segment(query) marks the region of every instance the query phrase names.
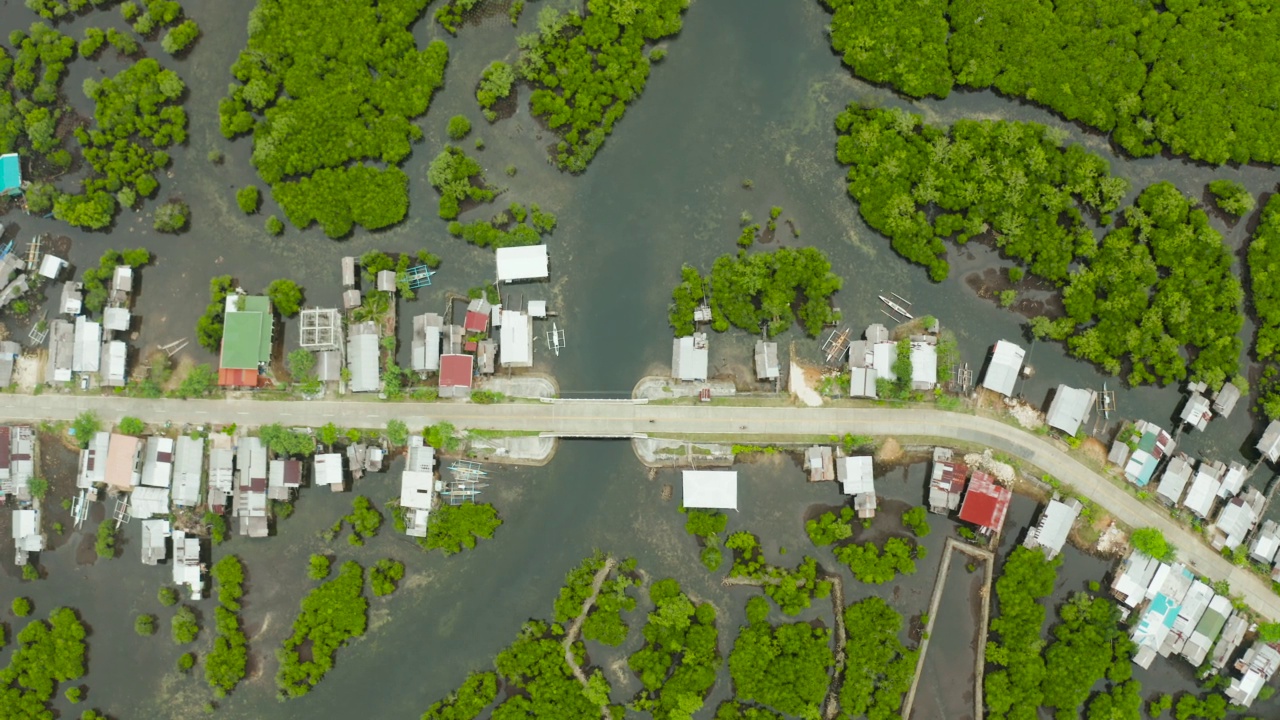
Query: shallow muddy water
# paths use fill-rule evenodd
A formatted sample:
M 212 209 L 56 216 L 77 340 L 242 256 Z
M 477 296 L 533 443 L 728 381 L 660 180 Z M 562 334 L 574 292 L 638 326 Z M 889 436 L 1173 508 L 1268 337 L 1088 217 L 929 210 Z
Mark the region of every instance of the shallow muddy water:
M 760 0 L 696 0 L 645 89 L 584 175 L 565 176 L 547 162 L 544 148 L 554 139 L 529 115 L 524 87 L 516 115 L 491 126 L 481 120 L 471 91 L 485 64 L 515 57 L 514 31 L 501 14 L 450 38 L 426 16 L 414 28 L 420 41 L 443 37 L 452 50 L 445 85 L 420 123 L 426 136 L 403 167 L 410 176 L 410 218 L 396 227 L 332 242 L 316 227 L 271 239 L 261 226 L 279 208 L 268 198 L 259 214 L 245 217 L 234 204 L 234 189 L 259 181 L 249 163 L 250 140 L 227 143 L 218 132 L 216 105 L 231 79 L 227 69 L 244 43 L 251 0 L 184 3 L 205 34 L 188 57 L 174 62 L 150 42 L 147 52 L 176 68 L 188 85 L 189 143 L 176 151 L 157 197 L 181 196 L 192 206 L 192 229 L 175 237 L 151 231 L 152 203 L 120 217 L 110 233 L 81 233 L 51 220 L 8 213 L 6 237 L 26 238 L 45 231 L 73 239 L 72 262 L 83 270 L 107 248 L 149 247 L 157 261 L 141 271 L 136 348 L 193 337 L 211 275 L 232 274 L 251 292 L 282 276 L 301 281 L 309 304 L 335 305 L 339 294 L 339 257 L 371 250 L 430 250 L 445 259 L 433 285 L 400 306 L 401 317 L 443 309 L 446 292 L 462 292 L 492 277 L 492 254 L 447 235 L 424 175 L 451 115 L 465 112 L 476 124 L 466 149 L 486 166 L 490 182 L 505 189 L 498 205 L 471 210 L 463 219 L 486 218 L 510 201 L 539 204 L 560 218 L 550 247 L 553 281 L 510 288 L 511 300 L 547 299 L 567 333 L 568 349 L 557 358 L 537 347 L 537 368 L 555 375 L 564 395 L 624 395 L 646 373 L 665 372 L 671 353 L 666 308 L 682 262 L 708 268 L 715 257 L 734 250 L 742 212 L 762 219 L 775 204 L 801 233 L 795 238 L 782 223 L 771 245 L 811 245 L 825 250 L 846 282 L 836 301 L 854 329 L 883 320 L 877 295 L 888 289 L 912 300 L 915 314 L 934 314 L 959 337 L 963 359 L 977 371 L 993 341 L 1022 338 L 1023 317 L 977 295 L 966 279 L 1008 265 L 978 243 L 951 249 L 952 278 L 936 285 L 863 224 L 844 190 L 844 170 L 834 162 L 834 117 L 848 101 L 909 107 L 933 123 L 976 117 L 1030 120 L 1065 128 L 1072 139 L 1103 155 L 1139 189 L 1164 179 L 1199 197 L 1210 178 L 1238 178 L 1256 194 L 1273 192 L 1278 177 L 1270 167 L 1211 168 L 1168 158 L 1119 158 L 1103 140 L 1032 106 L 987 93 L 957 92 L 947 99 L 911 102 L 852 78 L 830 51 L 823 31 L 829 17 L 819 4 Z M 350 510 L 351 495 L 305 490 L 295 512 L 267 541 L 234 539 L 214 552 L 240 554 L 249 574 L 243 619 L 250 637 L 252 677 L 220 706 L 227 718 L 413 718 L 477 669 L 485 669 L 529 617 L 547 617 L 565 572 L 596 548 L 636 559 L 650 578 L 676 577 L 693 597 L 714 603 L 720 614 L 720 649 L 727 656 L 751 589 L 726 587 L 703 569 L 674 500 L 661 500 L 663 485 L 678 485 L 678 472 L 647 473 L 623 442 L 571 441 L 545 469 L 497 469 L 489 496 L 506 520 L 494 539 L 458 556 L 424 555 L 389 525 L 363 548 L 321 541 L 318 533 Z M 0 576 L 0 604 L 26 594 L 42 614 L 59 604 L 77 607 L 91 628 L 87 704 L 118 718 L 199 717 L 209 696 L 199 663 L 193 677 L 179 675 L 165 622 L 171 615 L 154 597 L 170 570 L 139 564 L 137 527 L 127 529 L 118 559 L 89 563 L 96 517 L 40 558 L 48 578 L 20 584 L 10 564 Z M 282 704 L 274 699 L 275 654 L 308 587 L 306 560 L 315 551 L 370 563 L 388 555 L 406 561 L 409 575 L 396 595 L 371 601 L 369 634 L 338 653 L 337 665 L 309 697 Z M 767 561 L 792 566 L 809 553 L 828 571 L 843 571 L 827 548 L 813 549 L 802 528 L 807 509 L 841 502 L 833 483 L 809 484 L 793 461 L 780 457 L 741 466 L 740 507 L 728 527 L 761 535 Z M 884 586 L 859 585 L 846 573 L 846 603 L 874 594 L 887 598 L 909 621 L 926 608 L 950 522 L 930 515 L 929 555 L 914 574 Z M 1053 344 L 1036 343 L 1027 356 L 1038 372 L 1018 390 L 1037 404 L 1059 383 L 1100 388 L 1106 377 Z M 1232 418 L 1181 438 L 1185 449 L 1214 458 L 1249 457 L 1254 428 L 1243 401 Z M 923 465 L 885 470 L 878 487 L 886 505 L 871 534 L 901 533 L 896 511 L 923 502 Z M 1174 388 L 1126 389 L 1112 377 L 1121 416 L 1169 423 L 1181 399 Z M 588 644 L 592 663 L 606 668 L 619 702 L 639 688 L 624 662 L 640 641 L 636 631 L 621 649 Z M 1106 574 L 1110 565 L 1068 548 L 1052 606 Z M 1189 669 L 1179 660 L 1158 660 L 1151 671 L 1138 671 L 1145 693 L 1194 689 Z M 712 336 L 713 373 L 749 365 L 751 337 L 734 333 Z M 118 64 L 76 61 L 63 88 L 82 113 L 90 110 L 79 91 L 81 80 Z M 1008 551 L 1035 516 L 1032 501 L 1019 498 L 1012 506 L 1002 552 Z M 380 506 L 398 492 L 394 467 L 355 488 Z M 820 343 L 793 330 L 779 340 L 784 353 L 816 361 Z M 935 632 L 931 654 L 961 657 L 973 640 Z M 116 12 L 91 13 L 63 26 L 78 37 L 88 26 L 123 26 Z M 1216 214 L 1211 221 L 1234 248 L 1244 247 L 1250 221 L 1228 226 Z M 36 17 L 13 0 L 0 4 L 6 27 L 25 26 Z M 137 638 L 131 621 L 141 611 L 159 614 L 161 633 Z M 195 603 L 205 626 L 194 650 L 202 657 L 211 642 L 212 601 Z M 834 624 L 830 602 L 818 601 L 798 619 Z M 699 718 L 732 693 L 726 669 Z M 971 669 L 956 661 L 958 676 L 938 679 L 938 687 L 962 686 Z M 968 593 L 962 561 L 948 596 Z M 627 620 L 637 632 L 649 607 L 644 598 Z M 1280 712 L 1275 701 L 1253 708 L 1259 718 Z M 537 5 L 529 7 L 518 31 L 533 29 Z M 202 363 L 214 359 L 191 343 L 187 352 Z M 296 325 L 284 325 L 287 348 L 297 342 Z M 206 159 L 212 148 L 227 154 L 220 166 Z M 10 322 L 10 332 L 25 335 L 28 324 Z

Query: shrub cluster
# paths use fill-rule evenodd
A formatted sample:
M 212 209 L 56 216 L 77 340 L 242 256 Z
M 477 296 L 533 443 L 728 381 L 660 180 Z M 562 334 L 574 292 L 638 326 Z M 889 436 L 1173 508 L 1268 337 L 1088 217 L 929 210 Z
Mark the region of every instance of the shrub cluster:
M 296 698 L 308 693 L 332 667 L 337 650 L 351 639 L 363 635 L 366 627 L 368 603 L 363 594 L 364 572 L 360 565 L 353 561 L 347 561 L 340 568 L 337 576 L 314 589 L 302 600 L 300 613 L 293 623 L 293 631 L 277 654 L 280 665 L 275 681 L 284 697 Z M 309 660 L 302 660 L 299 649 L 304 643 L 309 644 Z
M 828 675 L 834 660 L 829 643 L 829 630 L 801 623 L 773 626 L 768 621 L 769 605 L 763 598 L 753 597 L 747 604 L 748 625 L 741 629 L 729 658 L 729 667 L 736 694 L 735 703 L 754 703 L 794 717 L 811 718 L 820 717 L 822 702 L 826 695 L 829 683 Z
M 240 600 L 243 596 L 244 573 L 242 564 L 237 556 L 225 556 L 213 566 L 211 574 L 215 583 L 218 605 L 215 609 L 216 634 L 212 650 L 206 655 L 205 666 L 206 681 L 214 690 L 215 696 L 221 697 L 232 691 L 245 676 L 247 664 L 247 640 L 239 620 Z
M 445 505 L 433 511 L 426 538 L 419 539 L 419 543 L 425 550 L 440 549 L 446 556 L 468 549 L 474 549 L 477 539 L 491 539 L 495 531 L 503 523 L 492 504 L 480 503 L 481 504 Z
M 649 614 L 643 630 L 646 645 L 629 657 L 628 665 L 645 686 L 634 701 L 634 709 L 652 714 L 655 720 L 675 720 L 689 717 L 701 708 L 706 695 L 714 685 L 720 662 L 715 608 L 709 603 L 694 604 L 681 590 L 677 581 L 668 578 L 654 583 L 649 590 L 649 596 L 655 607 Z

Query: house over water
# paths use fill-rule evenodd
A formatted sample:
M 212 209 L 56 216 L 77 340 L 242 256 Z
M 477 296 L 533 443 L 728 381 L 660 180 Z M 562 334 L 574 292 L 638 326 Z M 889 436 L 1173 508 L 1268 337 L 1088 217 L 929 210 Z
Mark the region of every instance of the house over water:
M 1056 390 L 1046 416 L 1046 422 L 1049 426 L 1057 429 L 1069 436 L 1076 436 L 1082 423 L 1086 422 L 1095 403 L 1096 394 L 1093 390 L 1073 388 L 1061 383 Z
M 692 336 L 688 336 L 676 338 L 673 343 L 672 370 L 672 375 L 676 380 L 693 381 L 704 381 L 708 378 L 709 353 L 707 333 L 695 332 Z
M 983 387 L 1007 397 L 1012 396 L 1025 356 L 1025 350 L 1019 346 L 1004 340 L 1000 340 L 994 345 L 982 383 Z
M 945 448 L 936 448 L 933 455 L 929 493 L 929 505 L 932 512 L 945 515 L 959 508 L 968 475 L 968 468 L 965 464 L 952 461 L 952 450 Z
M 1051 560 L 1059 554 L 1067 539 L 1074 522 L 1081 512 L 1082 506 L 1077 498 L 1069 498 L 1065 501 L 1059 501 L 1056 497 L 1050 501 L 1041 514 L 1038 523 L 1029 530 L 1023 545 L 1032 549 L 1040 549 L 1047 559 Z
M 737 471 L 711 471 L 685 470 L 683 474 L 683 496 L 682 505 L 686 508 L 737 510 Z
M 877 506 L 874 482 L 873 459 L 869 456 L 858 456 L 854 457 L 842 457 L 837 460 L 837 474 L 844 494 L 853 496 L 854 509 L 860 519 L 869 519 L 874 517 Z
M 1012 496 L 1011 491 L 997 484 L 992 476 L 984 472 L 974 471 L 969 481 L 960 510 L 959 518 L 977 526 L 982 535 L 998 535 L 1003 525 Z

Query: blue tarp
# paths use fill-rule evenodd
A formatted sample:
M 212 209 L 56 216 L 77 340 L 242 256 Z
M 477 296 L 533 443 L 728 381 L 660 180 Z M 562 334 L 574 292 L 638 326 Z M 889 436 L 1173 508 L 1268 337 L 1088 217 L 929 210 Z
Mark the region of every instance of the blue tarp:
M 21 184 L 22 180 L 19 155 L 15 154 L 0 155 L 0 195 L 21 195 Z

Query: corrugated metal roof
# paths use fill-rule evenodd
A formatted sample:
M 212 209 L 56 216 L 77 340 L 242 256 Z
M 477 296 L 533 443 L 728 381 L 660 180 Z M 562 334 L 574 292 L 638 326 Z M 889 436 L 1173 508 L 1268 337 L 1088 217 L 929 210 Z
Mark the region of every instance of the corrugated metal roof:
M 352 392 L 376 392 L 380 390 L 379 355 L 378 338 L 376 334 L 361 333 L 357 334 L 353 331 L 348 340 L 348 361 L 351 373 L 349 387 Z
M 500 364 L 505 367 L 528 367 L 532 365 L 532 328 L 530 319 L 527 314 L 503 309 L 501 314 L 502 320 L 499 345 L 500 349 Z
M 988 367 L 982 383 L 984 387 L 1006 396 L 1012 395 L 1025 355 L 1025 350 L 1019 346 L 1004 340 L 1000 340 L 994 346 Z
M 72 364 L 71 368 L 73 372 L 80 372 L 95 373 L 99 371 L 101 356 L 102 327 L 99 323 L 89 320 L 84 316 L 77 316 L 74 331 L 74 344 Z
M 1093 390 L 1073 388 L 1061 383 L 1057 389 L 1046 416 L 1046 423 L 1050 426 L 1058 429 L 1069 435 L 1074 436 L 1078 431 L 1081 424 L 1087 419 L 1094 404 L 1095 394 Z

